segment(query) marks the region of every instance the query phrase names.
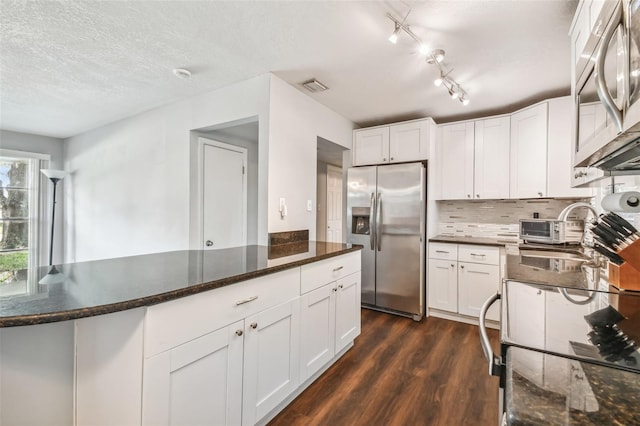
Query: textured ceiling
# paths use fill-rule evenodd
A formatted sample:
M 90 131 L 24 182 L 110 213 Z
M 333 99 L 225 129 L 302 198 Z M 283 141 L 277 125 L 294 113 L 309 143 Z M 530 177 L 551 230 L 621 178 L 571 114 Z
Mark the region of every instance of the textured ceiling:
M 314 76 L 331 88 L 327 91 L 309 96 L 362 126 L 430 115 L 438 122 L 503 112 L 552 95 L 568 94 L 570 81 L 568 29 L 578 1 L 551 0 L 386 2 L 370 1 L 73 1 L 0 1 L 0 128 L 64 138 L 176 100 L 269 72 L 298 87 L 301 82 Z M 386 40 L 394 26 L 385 13 L 403 16 L 410 10 L 407 22 L 418 36 L 433 47 L 446 49 L 445 62 L 472 99 L 469 107 L 450 100 L 444 89 L 431 84 L 438 70 L 424 62 L 413 41 L 404 33 L 395 46 Z M 175 67 L 189 68 L 194 74 L 191 80 L 180 80 L 171 73 Z

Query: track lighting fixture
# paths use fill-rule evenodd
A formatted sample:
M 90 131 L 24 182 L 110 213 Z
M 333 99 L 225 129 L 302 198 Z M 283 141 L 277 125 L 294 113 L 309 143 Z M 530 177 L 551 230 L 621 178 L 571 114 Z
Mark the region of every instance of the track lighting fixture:
M 467 94 L 454 79 L 449 76 L 452 70 L 447 70 L 443 63 L 445 52 L 443 49 L 435 49 L 430 51 L 426 44 L 415 34 L 411 30 L 405 22 L 411 10 L 409 10 L 402 21 L 387 13 L 387 18 L 394 22 L 394 30 L 388 40 L 394 44 L 397 43 L 398 37 L 402 30 L 408 35 L 417 43 L 419 52 L 426 56 L 426 63 L 437 66 L 439 71 L 439 77 L 434 80 L 434 85 L 437 87 L 444 86 L 453 100 L 457 99 L 465 106 L 469 104 L 469 99 Z
M 396 44 L 398 39 L 398 35 L 401 29 L 401 28 L 400 24 L 396 22 L 395 24 L 395 28 L 393 32 L 388 39 L 391 43 Z

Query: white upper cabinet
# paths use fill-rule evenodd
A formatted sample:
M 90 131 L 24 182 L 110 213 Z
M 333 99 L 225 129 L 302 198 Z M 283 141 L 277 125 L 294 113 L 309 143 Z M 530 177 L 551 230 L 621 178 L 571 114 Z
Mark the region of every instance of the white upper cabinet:
M 428 159 L 429 153 L 430 134 L 434 124 L 431 119 L 423 119 L 413 121 L 365 129 L 354 130 L 353 145 L 353 165 L 356 166 L 417 161 Z
M 362 165 L 371 165 L 384 163 L 388 162 L 389 154 L 389 127 L 379 127 L 375 128 L 358 130 L 354 131 L 353 146 L 353 165 L 357 166 Z
M 479 199 L 497 199 L 509 197 L 509 173 L 510 131 L 510 116 L 501 117 L 475 121 L 474 171 L 474 198 Z
M 469 122 L 440 126 L 440 135 L 437 146 L 438 166 L 441 188 L 440 199 L 471 199 L 474 189 L 474 122 Z
M 538 104 L 515 113 L 511 115 L 510 176 L 510 198 L 538 198 L 547 196 L 547 136 L 548 106 L 546 102 Z
M 579 171 L 574 171 L 572 167 L 572 144 L 571 133 L 573 104 L 570 97 L 562 97 L 548 100 L 549 118 L 548 127 L 548 166 L 547 197 L 588 197 L 592 196 L 591 189 L 573 188 L 575 180 L 580 178 Z
M 423 120 L 401 124 L 391 125 L 389 128 L 389 162 L 394 163 L 428 159 L 429 149 L 429 132 L 430 128 L 428 120 Z

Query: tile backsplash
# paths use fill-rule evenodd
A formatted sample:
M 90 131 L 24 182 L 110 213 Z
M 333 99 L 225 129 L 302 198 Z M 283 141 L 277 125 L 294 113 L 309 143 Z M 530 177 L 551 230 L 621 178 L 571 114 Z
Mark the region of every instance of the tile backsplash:
M 449 236 L 468 236 L 473 237 L 496 238 L 503 240 L 517 242 L 518 238 L 519 219 L 534 218 L 534 213 L 538 213 L 538 218 L 557 218 L 558 214 L 567 206 L 577 201 L 590 201 L 581 199 L 533 199 L 531 200 L 485 200 L 479 201 L 463 200 L 437 201 L 438 221 L 438 235 Z M 587 214 L 583 209 L 579 209 L 575 211 L 575 218 L 583 218 Z

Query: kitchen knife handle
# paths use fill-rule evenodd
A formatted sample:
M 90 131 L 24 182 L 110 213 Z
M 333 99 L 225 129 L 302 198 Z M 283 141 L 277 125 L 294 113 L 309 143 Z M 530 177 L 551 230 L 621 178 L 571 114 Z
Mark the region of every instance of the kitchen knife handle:
M 486 317 L 488 309 L 498 300 L 501 298 L 500 294 L 496 292 L 486 300 L 481 308 L 479 316 L 479 331 L 481 344 L 486 360 L 487 358 L 489 369 L 489 375 L 496 376 L 500 376 L 502 364 L 501 358 L 494 354 L 488 337 L 485 325 Z

